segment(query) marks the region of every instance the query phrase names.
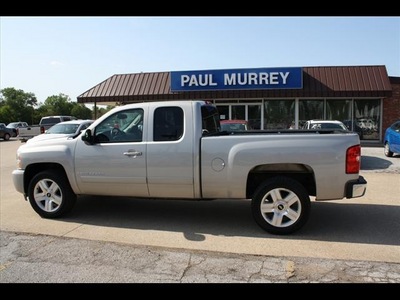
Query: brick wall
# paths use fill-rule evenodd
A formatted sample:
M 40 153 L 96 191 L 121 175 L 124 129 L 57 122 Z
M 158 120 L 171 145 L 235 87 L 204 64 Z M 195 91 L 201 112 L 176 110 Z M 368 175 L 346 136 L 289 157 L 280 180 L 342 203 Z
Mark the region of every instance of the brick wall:
M 400 120 L 400 77 L 391 77 L 392 91 L 392 96 L 389 98 L 385 98 L 383 101 L 383 112 L 382 117 L 383 115 L 382 126 L 382 140 L 386 129 L 387 128 L 393 123 L 398 120 Z

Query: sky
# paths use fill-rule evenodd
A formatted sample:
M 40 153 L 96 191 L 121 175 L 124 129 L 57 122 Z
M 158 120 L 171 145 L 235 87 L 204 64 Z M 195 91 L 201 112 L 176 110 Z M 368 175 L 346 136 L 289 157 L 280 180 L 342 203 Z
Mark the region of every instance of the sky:
M 253 17 L 91 17 L 6 17 L 0 17 L 0 89 L 10 87 L 35 94 L 38 101 L 43 103 L 49 96 L 64 94 L 76 102 L 78 96 L 103 81 L 116 74 L 126 74 L 130 73 L 247 68 L 333 66 L 386 65 L 389 76 L 400 76 L 400 17 Z

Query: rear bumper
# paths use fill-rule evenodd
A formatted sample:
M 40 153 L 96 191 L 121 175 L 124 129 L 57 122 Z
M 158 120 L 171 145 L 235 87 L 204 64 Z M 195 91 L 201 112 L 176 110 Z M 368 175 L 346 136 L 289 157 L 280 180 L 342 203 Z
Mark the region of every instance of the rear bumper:
M 345 190 L 345 194 L 346 198 L 352 198 L 361 197 L 365 194 L 367 186 L 367 182 L 364 178 L 363 176 L 359 176 L 359 178 L 355 180 L 348 181 L 346 184 Z

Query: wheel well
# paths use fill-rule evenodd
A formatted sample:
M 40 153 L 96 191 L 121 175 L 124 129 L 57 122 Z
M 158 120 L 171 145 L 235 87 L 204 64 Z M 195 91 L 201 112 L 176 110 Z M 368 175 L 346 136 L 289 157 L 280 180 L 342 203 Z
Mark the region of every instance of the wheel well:
M 255 191 L 260 184 L 264 181 L 271 178 L 278 176 L 285 176 L 293 179 L 297 181 L 304 186 L 310 196 L 316 196 L 316 188 L 314 172 L 310 166 L 302 164 L 269 164 L 267 165 L 261 165 L 257 166 L 250 171 L 248 175 L 246 189 L 246 198 L 252 198 Z
M 24 176 L 24 191 L 26 195 L 28 191 L 28 187 L 31 180 L 35 175 L 43 171 L 54 170 L 61 171 L 66 177 L 66 173 L 62 165 L 55 163 L 37 163 L 39 164 L 34 164 L 30 165 L 25 169 Z

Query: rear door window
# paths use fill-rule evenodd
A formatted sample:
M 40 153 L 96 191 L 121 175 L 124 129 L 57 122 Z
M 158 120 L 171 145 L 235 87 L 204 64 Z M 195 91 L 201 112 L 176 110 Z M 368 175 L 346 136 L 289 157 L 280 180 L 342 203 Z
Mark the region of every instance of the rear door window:
M 154 141 L 172 141 L 179 140 L 183 136 L 184 124 L 183 112 L 182 108 L 178 107 L 160 107 L 155 110 L 154 115 L 154 120 L 153 129 L 154 127 L 153 137 Z

